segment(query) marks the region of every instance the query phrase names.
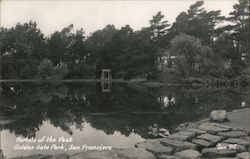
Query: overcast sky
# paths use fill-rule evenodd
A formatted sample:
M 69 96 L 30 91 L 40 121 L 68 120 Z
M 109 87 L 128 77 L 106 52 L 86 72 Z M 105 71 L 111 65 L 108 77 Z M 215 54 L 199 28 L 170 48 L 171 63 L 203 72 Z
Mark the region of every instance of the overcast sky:
M 191 4 L 196 2 L 192 0 L 171 0 L 145 1 L 141 0 L 127 1 L 116 1 L 112 0 L 108 1 L 99 1 L 75 0 L 71 1 L 67 0 L 33 0 L 35 1 L 27 0 L 2 0 L 1 7 L 1 25 L 5 27 L 10 27 L 15 25 L 19 22 L 22 23 L 32 20 L 37 22 L 38 26 L 44 34 L 48 35 L 52 33 L 56 30 L 60 30 L 72 23 L 75 29 L 83 28 L 87 35 L 95 31 L 104 27 L 108 24 L 113 24 L 118 28 L 127 24 L 129 24 L 132 28 L 136 30 L 149 25 L 149 21 L 159 10 L 165 15 L 165 19 L 171 23 L 175 21 L 176 16 L 183 11 L 187 11 Z M 222 15 L 226 16 L 233 10 L 233 6 L 238 0 L 205 0 L 204 7 L 208 10 L 221 10 Z

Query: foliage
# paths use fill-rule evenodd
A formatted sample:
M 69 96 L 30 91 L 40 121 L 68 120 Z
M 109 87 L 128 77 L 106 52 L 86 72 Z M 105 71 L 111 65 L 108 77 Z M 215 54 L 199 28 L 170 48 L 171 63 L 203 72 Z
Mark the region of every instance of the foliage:
M 53 75 L 53 66 L 52 62 L 48 59 L 44 59 L 43 62 L 42 60 L 38 67 L 38 76 L 43 79 L 45 79 Z
M 163 41 L 164 42 L 163 38 L 166 34 L 167 33 L 167 29 L 170 25 L 167 20 L 163 20 L 164 16 L 161 12 L 160 10 L 149 22 L 150 22 L 150 26 L 149 28 L 151 35 L 151 39 L 157 43 L 160 47 L 164 47 Z
M 227 18 L 228 21 L 233 23 L 225 27 L 225 30 L 229 32 L 229 38 L 227 38 L 234 42 L 234 54 L 232 54 L 230 60 L 232 61 L 233 73 L 234 75 L 241 74 L 241 70 L 247 69 L 249 66 L 249 38 L 249 13 L 250 15 L 249 8 L 250 8 L 248 0 L 239 0 L 239 3 L 233 6 L 234 10 L 230 13 L 230 17 Z
M 18 23 L 16 26 L 9 29 L 2 28 L 0 31 L 1 37 L 1 43 L 0 52 L 2 68 L 2 78 L 6 79 L 10 78 L 14 79 L 23 78 L 31 78 L 35 76 L 37 72 L 36 69 L 42 59 L 47 57 L 48 53 L 44 36 L 38 28 L 36 22 L 30 22 L 22 25 Z
M 201 40 L 193 36 L 188 35 L 184 34 L 181 34 L 177 36 L 171 41 L 171 54 L 175 56 L 175 61 L 178 70 L 183 77 L 187 77 L 205 74 L 212 68 L 214 64 L 213 61 L 213 52 L 211 48 L 207 46 L 205 46 L 201 44 Z
M 110 42 L 106 43 L 102 50 L 100 54 L 101 59 L 100 64 L 97 69 L 101 70 L 101 68 L 110 68 L 115 76 L 113 77 L 120 78 L 130 79 L 132 78 L 141 77 L 143 78 L 148 77 L 153 74 L 155 67 L 155 63 L 154 65 L 155 59 L 154 54 L 156 51 L 154 45 L 151 43 L 149 30 L 145 29 L 141 31 L 135 32 L 130 28 L 131 27 L 127 25 L 121 28 L 114 36 Z
M 215 26 L 221 22 L 225 19 L 225 17 L 220 15 L 220 11 L 207 11 L 202 7 L 204 3 L 204 1 L 197 1 L 197 2 L 190 6 L 188 11 L 187 12 L 183 12 L 178 15 L 175 22 L 173 24 L 169 30 L 170 34 L 170 38 L 172 38 L 182 33 L 188 34 L 196 37 L 200 38 L 202 43 L 207 45 L 212 43 L 214 37 L 215 37 L 220 33 L 220 29 L 215 29 Z
M 221 16 L 220 10 L 208 11 L 203 7 L 204 1 L 198 1 L 191 5 L 187 11 L 183 11 L 176 17 L 176 21 L 170 25 L 160 10 L 156 13 L 149 22 L 149 26 L 136 31 L 127 24 L 119 29 L 110 24 L 86 37 L 83 29 L 75 30 L 72 24 L 59 31 L 56 31 L 49 36 L 45 37 L 35 22 L 20 24 L 10 28 L 0 28 L 0 71 L 2 79 L 30 79 L 38 77 L 45 79 L 50 78 L 60 79 L 65 78 L 69 79 L 74 78 L 99 78 L 102 69 L 108 68 L 112 70 L 112 74 L 114 78 L 130 79 L 136 78 L 159 79 L 159 78 L 173 81 L 181 78 L 194 77 L 206 78 L 207 77 L 232 77 L 249 74 L 249 4 L 247 0 L 240 0 L 233 6 L 233 10 L 228 17 Z M 166 62 L 167 69 L 157 69 Z M 229 25 L 220 25 L 224 22 Z M 171 56 L 175 57 L 173 60 Z
M 38 67 L 38 75 L 37 73 L 38 78 L 45 79 L 50 79 L 48 80 L 55 79 L 61 79 L 67 75 L 69 71 L 67 65 L 63 63 L 60 64 L 53 67 L 53 66 L 52 62 L 48 59 L 44 59 L 43 62 L 42 60 Z

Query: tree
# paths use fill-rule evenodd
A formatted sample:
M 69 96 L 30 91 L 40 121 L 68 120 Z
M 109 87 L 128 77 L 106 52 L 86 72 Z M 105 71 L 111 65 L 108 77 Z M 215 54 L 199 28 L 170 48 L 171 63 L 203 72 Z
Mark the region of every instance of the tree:
M 204 1 L 197 1 L 196 3 L 192 4 L 187 12 L 183 12 L 178 15 L 175 22 L 173 24 L 169 30 L 169 34 L 165 36 L 167 37 L 165 38 L 171 39 L 180 34 L 181 33 L 187 34 L 200 38 L 202 43 L 206 45 L 211 45 L 215 37 L 219 36 L 218 35 L 221 31 L 221 29 L 215 29 L 215 26 L 221 22 L 225 19 L 225 17 L 220 15 L 220 11 L 207 11 L 202 7 L 204 3 Z
M 54 76 L 56 76 L 56 78 L 61 79 L 63 79 L 63 77 L 67 76 L 67 75 L 69 72 L 67 64 L 63 63 L 59 64 L 61 65 L 56 65 L 53 69 Z
M 104 29 L 98 30 L 93 33 L 86 39 L 86 43 L 87 49 L 88 49 L 92 57 L 95 58 L 99 52 L 104 46 L 107 42 L 110 42 L 117 31 L 117 30 L 114 25 L 108 25 L 103 28 Z
M 89 55 L 89 57 L 87 61 L 88 66 L 92 68 L 93 71 L 92 72 L 96 71 L 95 77 L 99 78 L 100 76 L 100 67 L 103 60 L 101 58 L 101 52 L 103 52 L 104 47 L 107 43 L 111 42 L 114 35 L 116 34 L 117 30 L 114 25 L 108 25 L 103 28 L 103 29 L 95 31 L 92 35 L 87 38 L 85 42 Z
M 164 19 L 164 15 L 163 15 L 160 10 L 153 18 L 149 21 L 150 25 L 148 28 L 151 34 L 151 39 L 154 44 L 155 45 L 159 47 L 159 50 L 165 48 L 166 48 L 166 42 L 165 38 L 164 38 L 167 33 L 167 30 L 170 25 L 167 20 L 162 20 Z
M 38 78 L 45 79 L 45 80 L 58 79 L 62 79 L 67 75 L 69 71 L 67 65 L 63 63 L 61 63 L 53 67 L 53 66 L 52 62 L 48 59 L 45 59 L 39 64 L 38 69 L 38 75 L 37 73 Z
M 165 35 L 167 31 L 167 27 L 170 26 L 170 25 L 167 20 L 163 21 L 164 15 L 163 16 L 160 10 L 150 21 L 150 25 L 149 29 L 151 30 L 152 34 L 152 39 L 155 40 L 161 40 L 159 39 Z
M 241 60 L 237 53 L 237 50 L 234 44 L 234 42 L 231 38 L 231 36 L 229 33 L 223 32 L 225 33 L 220 34 L 218 38 L 215 42 L 213 47 L 214 51 L 215 52 L 217 57 L 216 59 L 220 59 L 220 61 L 218 61 L 218 66 L 220 63 L 220 71 L 226 76 L 233 76 L 239 74 L 240 68 Z
M 90 67 L 86 67 L 85 67 L 89 57 L 90 56 L 85 43 L 85 38 L 83 29 L 77 30 L 73 33 L 73 25 L 69 25 L 68 27 L 64 28 L 59 32 L 57 31 L 51 35 L 51 36 L 48 40 L 48 48 L 50 52 L 50 59 L 53 63 L 55 65 L 61 65 L 62 63 L 66 64 L 69 70 L 68 78 L 72 78 L 77 77 L 83 78 L 89 75 L 79 71 Z M 80 67 L 84 67 L 86 68 L 82 68 Z M 93 73 L 91 74 L 94 74 L 94 70 Z
M 156 47 L 152 43 L 150 38 L 151 34 L 147 28 L 143 29 L 140 31 L 134 32 L 130 26 L 126 25 L 126 26 L 121 28 L 113 37 L 111 41 L 105 44 L 100 54 L 100 62 L 98 68 L 99 72 L 103 68 L 110 68 L 112 71 L 113 77 L 118 78 L 128 79 L 135 78 L 147 78 L 151 76 L 156 73 L 155 66 L 156 56 L 155 58 Z
M 48 47 L 50 54 L 50 59 L 53 63 L 54 64 L 58 64 L 61 62 L 66 62 L 67 64 L 70 53 L 70 49 L 72 46 L 74 38 L 74 36 L 72 32 L 73 28 L 73 26 L 72 24 L 67 27 L 62 29 L 62 31 L 57 31 L 52 34 L 48 40 Z
M 101 69 L 105 68 L 109 68 L 111 69 L 113 73 L 113 77 L 120 78 L 124 78 L 125 74 L 125 69 L 127 65 L 127 61 L 129 50 L 131 44 L 131 40 L 134 33 L 133 32 L 132 28 L 128 25 L 124 26 L 126 27 L 122 27 L 119 31 L 115 32 L 117 33 L 113 36 L 112 41 L 111 41 L 105 44 L 103 48 L 100 53 L 100 60 L 98 66 L 97 65 L 98 76 L 99 78 Z
M 249 64 L 249 8 L 250 8 L 248 0 L 239 0 L 239 3 L 234 5 L 234 7 L 233 5 L 234 11 L 230 13 L 230 17 L 227 18 L 228 21 L 232 23 L 232 24 L 226 27 L 226 28 L 229 32 L 231 36 L 230 37 L 233 41 L 235 45 L 235 47 L 237 51 L 235 56 L 238 58 L 234 59 L 238 62 L 235 62 L 239 64 L 237 65 L 242 68 L 243 67 L 245 61 L 245 66 L 248 66 Z M 241 60 L 243 59 L 244 61 Z
M 46 79 L 53 75 L 53 66 L 52 62 L 48 59 L 44 59 L 43 62 L 42 60 L 38 67 L 38 77 L 44 79 Z
M 48 51 L 46 45 L 45 37 L 37 27 L 37 23 L 30 21 L 29 23 L 19 24 L 19 22 L 16 26 L 9 29 L 2 28 L 0 31 L 3 36 L 0 38 L 3 42 L 0 47 L 2 63 L 2 78 L 7 79 L 29 78 L 33 78 L 37 72 L 36 68 L 44 57 L 47 57 Z
M 204 75 L 208 73 L 210 69 L 212 69 L 215 64 L 213 63 L 214 55 L 212 49 L 207 46 L 202 45 L 201 40 L 193 36 L 188 35 L 184 34 L 181 34 L 177 36 L 171 41 L 171 54 L 175 56 L 175 62 L 177 66 L 177 70 L 181 76 L 182 75 L 185 79 L 185 77 L 196 76 Z

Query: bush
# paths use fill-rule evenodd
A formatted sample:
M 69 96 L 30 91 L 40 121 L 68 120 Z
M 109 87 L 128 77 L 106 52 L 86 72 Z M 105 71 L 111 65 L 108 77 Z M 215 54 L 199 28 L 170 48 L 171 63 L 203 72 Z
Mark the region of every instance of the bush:
M 67 65 L 63 63 L 62 63 L 59 65 L 53 67 L 53 66 L 52 62 L 48 59 L 43 59 L 45 60 L 42 60 L 38 67 L 38 74 L 37 74 L 39 79 L 49 80 L 54 79 L 61 79 L 67 75 L 69 71 Z
M 53 66 L 52 62 L 48 59 L 45 59 L 41 61 L 38 67 L 38 71 L 37 75 L 38 73 L 38 78 L 44 79 L 48 79 L 49 77 L 53 75 Z

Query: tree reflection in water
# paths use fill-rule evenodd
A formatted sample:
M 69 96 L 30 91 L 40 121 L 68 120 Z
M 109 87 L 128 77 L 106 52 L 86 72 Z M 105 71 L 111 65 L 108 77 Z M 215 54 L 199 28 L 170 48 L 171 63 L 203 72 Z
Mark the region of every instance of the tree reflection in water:
M 250 94 L 246 90 L 229 89 L 194 89 L 182 87 L 177 88 L 169 87 L 154 87 L 152 88 L 134 84 L 121 84 L 117 83 L 109 84 L 110 91 L 103 91 L 104 84 L 96 83 L 51 83 L 47 84 L 31 83 L 2 83 L 1 98 L 1 118 L 6 120 L 5 124 L 1 124 L 1 130 L 8 130 L 16 135 L 21 135 L 25 137 L 34 137 L 43 123 L 43 121 L 49 121 L 54 127 L 59 127 L 67 133 L 72 134 L 72 126 L 80 130 L 84 129 L 85 121 L 95 128 L 103 131 L 107 134 L 112 134 L 117 131 L 124 135 L 128 136 L 133 132 L 144 138 L 150 138 L 148 134 L 152 129 L 157 130 L 164 128 L 171 130 L 181 123 L 198 120 L 208 116 L 209 112 L 215 109 L 225 109 L 229 111 L 235 109 L 240 108 L 244 101 L 246 106 L 250 104 L 246 97 Z

